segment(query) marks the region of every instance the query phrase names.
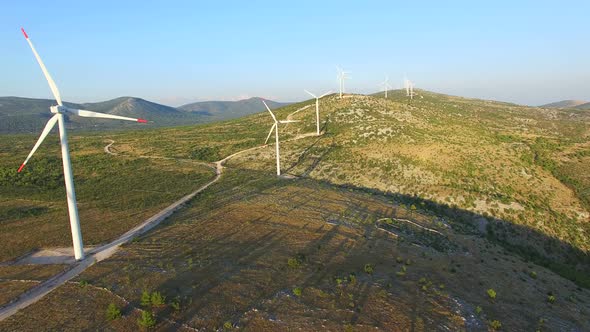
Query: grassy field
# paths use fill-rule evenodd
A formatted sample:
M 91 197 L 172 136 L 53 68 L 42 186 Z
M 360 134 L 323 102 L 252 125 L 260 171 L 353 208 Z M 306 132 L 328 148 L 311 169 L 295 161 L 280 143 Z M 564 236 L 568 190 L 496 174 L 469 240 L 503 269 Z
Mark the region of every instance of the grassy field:
M 204 166 L 188 162 L 143 158 L 130 159 L 123 156 L 112 156 L 104 153 L 105 137 L 91 136 L 72 136 L 70 142 L 80 217 L 85 244 L 92 245 L 103 243 L 125 232 L 180 197 L 194 190 L 214 176 L 214 171 Z M 43 247 L 71 247 L 71 235 L 67 210 L 58 138 L 52 134 L 31 160 L 22 173 L 16 173 L 15 169 L 24 159 L 37 138 L 30 136 L 2 136 L 0 143 L 0 240 L 3 244 L 3 249 L 0 253 L 0 262 L 20 256 L 33 249 Z
M 80 278 L 0 324 L 0 331 L 46 325 L 48 329 L 131 330 L 138 328 L 137 320 L 153 312 L 158 330 L 230 330 L 238 327 L 247 330 L 439 330 L 496 329 L 500 323 L 505 330 L 587 330 L 590 300 L 590 241 L 589 204 L 590 112 L 546 109 L 440 95 L 423 91 L 410 103 L 400 91 L 391 91 L 389 100 L 379 96 L 326 97 L 321 102 L 323 136 L 293 140 L 315 130 L 315 116 L 311 108 L 290 116 L 303 122 L 280 126 L 282 167 L 294 180 L 275 178 L 273 145 L 240 154 L 228 161 L 224 177 L 157 229 L 126 246 L 113 257 L 90 268 Z M 200 126 L 74 136 L 71 143 L 84 233 L 88 243 L 104 243 L 212 178 L 213 171 L 199 163 L 217 161 L 233 153 L 262 144 L 273 121 L 266 112 L 244 118 Z M 14 172 L 35 140 L 29 136 L 6 136 L 0 143 L 0 214 L 1 240 L 9 245 L 2 259 L 11 259 L 35 247 L 68 246 L 70 239 L 56 138 L 46 143 L 23 177 L 17 177 Z M 36 280 L 33 271 L 0 268 L 0 286 L 15 295 L 31 285 L 14 283 L 15 278 Z M 122 309 L 122 318 L 109 322 L 103 315 L 110 302 Z M 282 120 L 311 102 L 302 102 L 275 111 Z M 144 291 L 156 297 L 156 304 L 141 304 Z M 101 151 L 111 139 L 115 157 Z M 65 323 L 43 323 L 50 315 Z M 73 318 L 71 312 L 84 313 L 84 318 Z M 47 303 L 64 303 L 55 308 Z

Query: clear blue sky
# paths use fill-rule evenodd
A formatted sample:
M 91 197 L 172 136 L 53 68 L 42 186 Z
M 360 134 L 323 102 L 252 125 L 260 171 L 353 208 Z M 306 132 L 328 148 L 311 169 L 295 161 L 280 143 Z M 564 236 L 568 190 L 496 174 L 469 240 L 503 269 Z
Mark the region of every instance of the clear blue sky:
M 131 95 L 175 106 L 191 101 L 259 96 L 286 101 L 306 99 L 303 88 L 318 92 L 337 89 L 335 65 L 339 65 L 353 73 L 347 85 L 349 91 L 362 93 L 375 92 L 385 75 L 389 75 L 394 86 L 400 88 L 404 73 L 420 88 L 457 95 L 502 100 L 535 105 L 562 99 L 590 99 L 590 1 L 339 1 L 100 1 L 2 1 L 0 9 L 0 96 L 10 95 L 49 98 L 51 93 L 20 30 L 21 25 L 26 29 L 57 83 L 65 100 L 77 102 L 102 100 Z

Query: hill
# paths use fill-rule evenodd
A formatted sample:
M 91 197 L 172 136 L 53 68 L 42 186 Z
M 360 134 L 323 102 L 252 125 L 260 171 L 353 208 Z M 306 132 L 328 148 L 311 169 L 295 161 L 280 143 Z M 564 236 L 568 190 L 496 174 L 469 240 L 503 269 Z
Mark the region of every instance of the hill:
M 121 247 L 113 257 L 95 264 L 78 277 L 0 324 L 0 330 L 34 330 L 38 325 L 57 330 L 134 330 L 143 311 L 155 314 L 156 330 L 367 330 L 474 331 L 497 330 L 518 331 L 589 330 L 590 276 L 590 111 L 540 108 L 437 94 L 420 90 L 412 102 L 396 89 L 385 99 L 381 95 L 328 96 L 320 101 L 322 136 L 315 136 L 314 100 L 310 100 L 276 109 L 277 116 L 301 121 L 280 126 L 282 168 L 286 177 L 275 177 L 274 144 L 262 145 L 273 120 L 264 112 L 220 123 L 151 130 L 70 135 L 82 225 L 89 246 L 107 243 L 219 173 L 222 177 L 156 228 Z M 36 138 L 32 135 L 4 135 L 0 141 L 0 235 L 3 260 L 15 258 L 34 248 L 64 246 L 70 243 L 57 140 L 54 134 L 22 175 L 14 172 Z M 5 303 L 65 267 L 0 264 L 0 303 Z M 123 316 L 111 322 L 103 317 L 110 303 L 122 309 Z M 140 304 L 144 292 L 166 297 L 165 303 Z M 107 143 L 116 155 L 104 153 Z M 224 165 L 210 163 L 225 159 Z
M 264 111 L 265 109 L 262 103 L 262 98 L 255 97 L 237 101 L 208 101 L 192 103 L 178 107 L 179 109 L 188 112 L 200 114 L 209 122 L 232 119 L 241 117 Z M 288 105 L 290 103 L 282 103 L 264 99 L 271 109 L 274 109 Z
M 82 118 L 74 116 L 66 116 L 69 129 L 86 131 L 90 130 L 97 131 L 115 129 L 141 129 L 170 126 L 188 125 L 229 119 L 263 111 L 264 107 L 260 98 L 251 98 L 246 100 L 231 102 L 204 102 L 186 105 L 179 109 L 151 102 L 140 98 L 130 97 L 122 97 L 102 102 L 74 104 L 76 103 L 64 103 L 70 107 L 117 115 L 147 119 L 149 123 L 141 126 L 125 121 Z M 19 133 L 37 133 L 42 129 L 50 116 L 49 107 L 56 104 L 54 100 L 13 97 L 0 97 L 0 134 Z M 280 107 L 287 104 L 271 101 L 266 102 L 273 108 Z
M 575 106 L 576 109 L 589 110 L 590 110 L 590 102 L 589 102 L 587 103 L 586 103 Z
M 539 107 L 546 108 L 575 108 L 581 105 L 586 104 L 590 104 L 586 101 L 578 100 L 562 100 L 564 101 L 560 101 L 547 104 L 539 106 Z

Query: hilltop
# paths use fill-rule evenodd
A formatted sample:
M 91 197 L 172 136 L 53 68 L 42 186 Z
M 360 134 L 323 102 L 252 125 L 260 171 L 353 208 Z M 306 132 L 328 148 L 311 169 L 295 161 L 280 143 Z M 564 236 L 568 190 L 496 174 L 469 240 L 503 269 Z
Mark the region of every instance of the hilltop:
M 573 108 L 586 109 L 590 108 L 590 103 L 586 101 L 578 100 L 562 100 L 564 101 L 560 101 L 547 104 L 539 106 L 539 107 L 546 108 Z
M 264 107 L 260 98 L 252 98 L 244 100 L 228 102 L 216 101 L 195 103 L 176 108 L 159 104 L 135 97 L 121 97 L 107 101 L 91 103 L 64 103 L 70 107 L 129 117 L 144 118 L 150 121 L 147 125 L 138 126 L 137 124 L 124 121 L 118 121 L 99 119 L 82 119 L 76 116 L 66 117 L 70 129 L 87 131 L 89 130 L 98 131 L 114 129 L 141 129 L 170 126 L 189 125 L 230 119 L 262 111 Z M 41 130 L 50 116 L 49 107 L 56 104 L 54 100 L 13 97 L 0 97 L 0 134 L 17 133 L 35 133 Z M 287 104 L 272 101 L 268 101 L 270 107 L 274 108 L 283 106 Z
M 181 110 L 202 115 L 206 120 L 208 122 L 212 122 L 237 118 L 253 114 L 264 110 L 262 106 L 262 100 L 265 100 L 270 109 L 275 109 L 289 105 L 291 103 L 282 103 L 257 97 L 236 101 L 207 101 L 191 103 L 178 107 Z

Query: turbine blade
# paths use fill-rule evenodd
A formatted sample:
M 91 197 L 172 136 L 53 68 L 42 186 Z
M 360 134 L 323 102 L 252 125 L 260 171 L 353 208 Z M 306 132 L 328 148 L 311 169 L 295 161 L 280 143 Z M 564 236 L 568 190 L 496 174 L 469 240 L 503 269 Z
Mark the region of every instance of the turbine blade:
M 310 92 L 304 89 L 305 92 L 312 96 L 312 97 L 317 99 L 318 97 Z
M 269 133 L 265 141 L 265 143 L 266 145 L 268 141 L 274 129 L 275 129 L 276 123 L 271 127 L 271 128 Z
M 329 91 L 320 96 L 318 99 L 320 99 L 326 96 L 327 95 L 331 94 L 332 92 L 332 90 Z
M 58 119 L 59 114 L 55 114 L 47 123 L 40 136 L 33 148 L 29 154 L 26 159 L 19 168 L 17 172 L 19 172 L 20 173 L 29 160 L 44 140 L 51 130 L 55 125 Z
M 58 104 L 58 105 L 62 106 L 63 105 L 59 91 L 56 85 L 51 76 L 47 70 L 43 62 L 32 43 L 24 29 L 25 28 L 21 28 L 22 32 L 30 46 L 34 55 L 40 66 L 43 72 L 45 77 L 48 82 L 52 92 Z
M 275 116 L 268 106 L 263 99 L 262 101 L 268 111 L 271 115 L 276 125 L 277 120 Z
M 126 117 L 108 114 L 90 111 L 85 110 L 73 109 L 68 108 L 67 111 L 82 117 L 96 118 L 115 119 L 122 120 L 133 121 L 141 123 L 147 123 L 147 120 L 143 119 Z

